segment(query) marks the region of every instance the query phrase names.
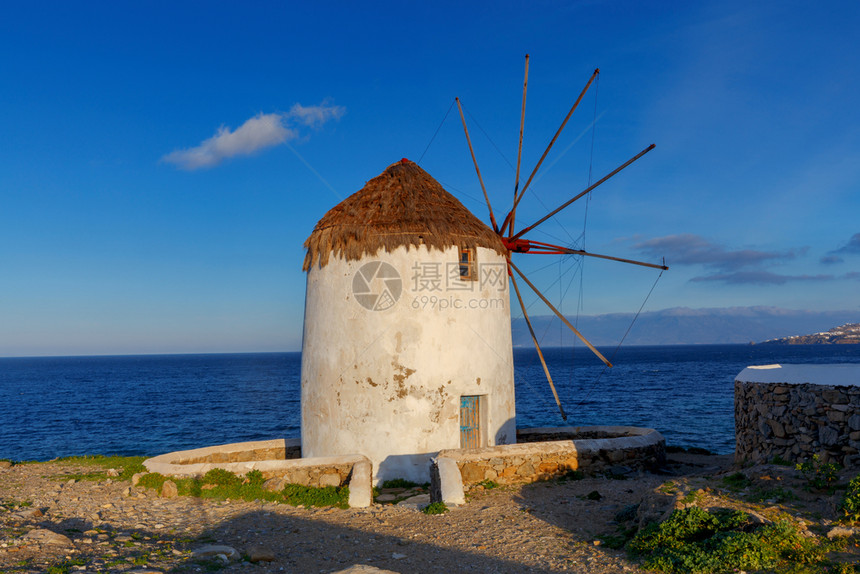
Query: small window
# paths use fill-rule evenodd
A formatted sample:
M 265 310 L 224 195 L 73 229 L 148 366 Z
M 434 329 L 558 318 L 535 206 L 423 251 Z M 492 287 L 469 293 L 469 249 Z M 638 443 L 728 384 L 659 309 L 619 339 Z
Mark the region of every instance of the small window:
M 459 273 L 461 280 L 472 281 L 477 280 L 477 275 L 475 267 L 475 253 L 473 248 L 464 247 L 460 250 Z

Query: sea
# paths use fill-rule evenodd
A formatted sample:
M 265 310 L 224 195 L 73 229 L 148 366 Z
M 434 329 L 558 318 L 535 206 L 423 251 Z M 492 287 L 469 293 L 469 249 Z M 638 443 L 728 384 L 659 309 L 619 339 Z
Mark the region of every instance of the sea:
M 155 455 L 173 451 L 235 442 L 299 437 L 301 353 L 219 354 L 0 358 L 0 459 L 41 461 L 83 454 Z M 628 425 L 659 429 L 670 445 L 703 448 L 722 454 L 734 451 L 733 379 L 742 370 L 749 365 L 812 363 L 860 363 L 860 345 L 708 345 L 700 346 L 635 346 L 601 350 L 615 365 L 607 370 L 585 347 L 545 349 L 545 357 L 568 419 L 562 419 L 534 349 L 514 349 L 518 427 L 605 425 Z

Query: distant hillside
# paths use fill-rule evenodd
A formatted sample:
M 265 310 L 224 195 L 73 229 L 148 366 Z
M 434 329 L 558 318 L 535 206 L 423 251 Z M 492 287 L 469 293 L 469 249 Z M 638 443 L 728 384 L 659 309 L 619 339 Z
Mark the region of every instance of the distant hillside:
M 675 308 L 645 312 L 640 315 L 624 342 L 625 345 L 725 344 L 740 344 L 788 337 L 798 333 L 820 333 L 835 324 L 860 323 L 860 310 L 820 312 L 788 310 L 774 307 L 733 307 L 729 308 Z M 617 345 L 630 325 L 634 315 L 630 313 L 615 314 L 568 316 L 569 320 L 595 345 L 612 346 Z M 543 346 L 571 346 L 575 336 L 553 315 L 531 316 L 538 338 Z M 514 346 L 532 346 L 525 320 L 516 317 L 512 322 Z
M 798 335 L 768 340 L 762 344 L 779 344 L 783 345 L 806 344 L 860 344 L 860 323 L 850 323 L 833 328 L 828 331 L 805 335 Z

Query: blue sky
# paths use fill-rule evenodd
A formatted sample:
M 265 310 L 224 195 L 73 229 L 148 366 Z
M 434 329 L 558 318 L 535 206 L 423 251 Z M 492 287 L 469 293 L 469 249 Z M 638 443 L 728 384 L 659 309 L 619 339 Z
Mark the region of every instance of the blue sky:
M 517 214 L 522 225 L 539 217 L 597 179 L 651 143 L 657 148 L 531 236 L 597 252 L 669 264 L 646 308 L 772 305 L 788 309 L 833 310 L 860 308 L 860 116 L 855 96 L 860 92 L 860 6 L 855 2 L 592 2 L 382 3 L 30 2 L 5 5 L 0 31 L 2 152 L 0 167 L 0 356 L 33 355 L 297 350 L 300 346 L 304 296 L 303 241 L 326 211 L 403 156 L 417 161 L 480 218 L 488 218 L 455 109 L 441 122 L 456 95 L 463 101 L 484 178 L 497 212 L 510 205 L 513 184 L 525 53 L 531 54 L 522 170 L 529 172 L 595 67 L 602 72 L 551 153 Z M 522 264 L 568 312 L 636 311 L 655 279 L 654 271 L 589 259 L 581 266 L 576 261 L 528 258 Z

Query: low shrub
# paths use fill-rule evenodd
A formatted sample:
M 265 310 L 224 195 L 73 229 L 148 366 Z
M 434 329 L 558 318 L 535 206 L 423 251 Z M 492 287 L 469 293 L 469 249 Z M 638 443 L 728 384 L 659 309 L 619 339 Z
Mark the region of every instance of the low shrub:
M 443 514 L 449 511 L 448 507 L 443 502 L 434 502 L 425 507 L 422 511 L 425 514 L 430 515 L 434 515 Z
M 849 482 L 843 499 L 840 505 L 845 520 L 855 522 L 860 520 L 860 474 Z
M 824 551 L 815 542 L 800 535 L 796 527 L 785 521 L 764 526 L 754 524 L 746 513 L 730 510 L 710 512 L 696 507 L 676 511 L 663 523 L 650 525 L 641 530 L 627 546 L 632 557 L 642 559 L 646 568 L 671 573 L 718 573 L 742 570 L 770 570 L 789 562 L 803 564 L 824 564 Z
M 797 464 L 795 468 L 803 475 L 807 482 L 807 487 L 818 490 L 828 490 L 838 478 L 838 473 L 841 467 L 835 463 L 828 463 L 821 461 L 820 457 L 816 453 L 810 460 Z

